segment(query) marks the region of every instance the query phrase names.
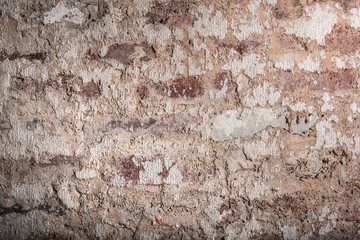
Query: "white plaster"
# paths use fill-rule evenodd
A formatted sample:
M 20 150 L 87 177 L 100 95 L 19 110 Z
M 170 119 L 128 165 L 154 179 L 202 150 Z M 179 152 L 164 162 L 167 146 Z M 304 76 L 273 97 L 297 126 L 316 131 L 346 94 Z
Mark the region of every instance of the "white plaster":
M 34 183 L 36 184 L 24 184 L 17 186 L 12 186 L 10 193 L 16 200 L 23 200 L 38 201 L 42 201 L 45 197 L 45 190 L 43 186 L 39 183 Z
M 166 26 L 161 24 L 159 25 L 147 24 L 143 29 L 143 33 L 147 38 L 147 42 L 152 45 L 153 44 L 158 44 L 161 46 L 165 46 L 170 39 L 172 35 L 172 33 L 170 29 Z
M 298 67 L 301 69 L 312 72 L 316 72 L 320 73 L 320 61 L 318 59 L 314 60 L 312 60 L 310 56 L 308 56 L 301 62 L 297 63 Z
M 157 185 L 162 183 L 162 180 L 160 175 L 158 174 L 161 173 L 163 168 L 162 167 L 163 164 L 161 159 L 156 159 L 153 161 L 147 161 L 143 163 L 144 170 L 142 171 L 140 171 L 139 178 L 139 183 L 142 184 L 153 184 Z
M 253 34 L 262 34 L 263 32 L 263 27 L 258 17 L 257 16 L 253 17 L 250 18 L 249 16 L 245 15 L 245 17 L 243 13 L 237 15 L 238 18 L 236 22 L 236 18 L 232 20 L 231 25 L 232 30 L 233 28 L 233 35 L 240 41 L 242 41 L 246 39 Z
M 296 226 L 291 226 L 285 225 L 281 227 L 280 228 L 282 232 L 283 238 L 285 240 L 296 240 L 297 238 L 297 233 Z
M 273 107 L 278 101 L 280 97 L 281 93 L 280 91 L 276 91 L 268 82 L 265 82 L 261 85 L 259 85 L 255 88 L 249 91 L 243 99 L 242 102 L 245 106 L 251 108 L 256 106 L 265 107 L 267 103 L 268 104 Z
M 337 68 L 342 69 L 346 68 L 345 67 L 345 63 L 341 58 L 337 57 L 332 56 L 334 57 L 331 58 L 332 62 L 335 62 Z
M 278 68 L 284 70 L 290 70 L 292 71 L 295 64 L 293 60 L 291 59 L 289 60 L 284 59 L 276 61 L 274 66 L 276 67 L 274 68 Z
M 251 78 L 253 78 L 260 74 L 264 74 L 264 68 L 266 65 L 266 63 L 262 63 L 260 62 L 261 56 L 257 54 L 253 53 L 247 55 L 242 58 L 242 60 L 235 59 L 226 64 L 222 67 L 222 70 L 229 70 L 232 72 L 233 76 L 238 76 L 241 71 L 242 69 L 244 73 L 244 74 Z
M 213 36 L 220 38 L 218 39 L 222 39 L 225 37 L 227 30 L 228 23 L 226 19 L 225 19 L 220 11 L 216 11 L 215 15 L 211 19 L 211 14 L 213 10 L 213 5 L 210 5 L 209 8 L 206 7 L 202 5 L 198 6 L 197 10 L 200 14 L 196 13 L 197 18 L 198 18 L 194 23 L 194 29 L 198 32 L 200 36 L 206 37 Z
M 329 111 L 333 111 L 334 107 L 330 103 L 332 97 L 330 97 L 330 95 L 326 92 L 325 91 L 323 98 L 324 104 L 321 108 L 321 111 L 324 112 Z
M 67 7 L 67 3 L 65 1 L 61 1 L 50 11 L 45 13 L 44 16 L 44 23 L 47 24 L 51 24 L 65 20 L 72 22 L 76 24 L 83 24 L 85 20 L 84 15 L 78 8 L 69 8 Z
M 36 134 L 32 131 L 22 128 L 22 124 L 14 114 L 9 116 L 12 128 L 8 136 L 8 142 L 3 142 L 1 147 L 2 149 L 1 154 L 4 158 L 6 153 L 7 154 L 14 158 L 25 155 L 26 151 L 29 151 L 33 153 L 36 161 L 39 161 L 41 153 L 47 153 L 53 155 L 70 155 L 71 151 L 71 145 L 63 141 L 57 137 L 48 135 L 46 132 L 42 134 Z
M 151 4 L 152 0 L 134 0 L 136 10 L 141 14 L 148 12 L 148 10 Z
M 77 179 L 84 180 L 92 179 L 93 178 L 97 176 L 97 172 L 95 170 L 87 168 L 83 168 L 82 170 L 75 173 Z
M 355 28 L 356 30 L 359 26 L 360 28 L 360 8 L 354 8 L 350 10 L 351 15 L 352 14 L 350 19 L 351 21 L 351 27 Z
M 287 34 L 294 34 L 297 36 L 306 38 L 307 37 L 313 40 L 316 40 L 319 45 L 325 45 L 325 36 L 331 32 L 338 19 L 337 15 L 331 12 L 331 8 L 327 5 L 323 8 L 318 4 L 316 4 L 315 8 L 311 11 L 309 7 L 306 8 L 306 13 L 304 17 L 296 21 L 293 25 L 289 27 L 285 27 Z

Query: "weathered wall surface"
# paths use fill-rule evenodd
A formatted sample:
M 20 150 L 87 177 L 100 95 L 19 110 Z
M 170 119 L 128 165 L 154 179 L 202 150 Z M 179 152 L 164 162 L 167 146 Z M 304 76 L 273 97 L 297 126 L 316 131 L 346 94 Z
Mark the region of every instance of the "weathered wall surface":
M 0 239 L 7 239 L 176 239 L 360 239 L 360 83 L 359 78 L 360 56 L 360 1 L 290 0 L 216 0 L 200 1 L 195 0 L 73 1 L 1 0 L 0 5 L 0 134 Z

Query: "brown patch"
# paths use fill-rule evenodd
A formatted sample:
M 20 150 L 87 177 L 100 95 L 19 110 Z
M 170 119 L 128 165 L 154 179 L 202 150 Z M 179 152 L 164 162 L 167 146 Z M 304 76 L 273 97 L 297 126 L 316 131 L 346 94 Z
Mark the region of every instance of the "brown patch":
M 261 44 L 257 41 L 253 40 L 246 40 L 236 43 L 220 43 L 219 46 L 222 47 L 231 48 L 235 50 L 240 54 L 242 55 L 243 54 L 251 51 L 257 48 Z
M 147 23 L 158 24 L 165 24 L 171 26 L 177 26 L 184 23 L 189 24 L 193 23 L 194 19 L 191 13 L 191 2 L 187 0 L 174 0 L 167 3 L 159 3 L 157 0 L 150 10 L 146 15 L 148 19 Z
M 360 188 L 358 185 L 349 183 L 344 186 L 344 191 L 339 194 L 338 197 L 338 203 L 339 201 L 338 210 L 339 212 L 341 217 L 347 221 L 360 221 Z
M 91 82 L 84 84 L 80 87 L 81 90 L 79 94 L 86 97 L 91 98 L 100 96 L 100 90 L 99 85 L 91 81 Z
M 128 132 L 135 135 L 149 133 L 156 136 L 161 136 L 165 135 L 180 134 L 185 124 L 181 121 L 177 121 L 173 118 L 160 121 L 153 118 L 145 119 L 135 118 L 130 119 L 118 120 L 112 120 L 105 125 L 104 129 L 100 130 L 103 132 L 107 132 L 113 129 L 119 129 L 117 128 L 123 129 Z
M 359 31 L 355 31 L 354 29 L 350 27 L 337 26 L 333 29 L 332 34 L 330 34 L 326 35 L 326 49 L 329 51 L 340 51 L 341 54 L 348 54 L 353 53 L 360 48 L 360 33 Z
M 110 46 L 106 55 L 105 58 L 115 59 L 121 62 L 126 65 L 130 65 L 136 57 L 136 48 L 141 48 L 141 50 L 145 52 L 146 56 L 145 57 L 141 57 L 140 60 L 145 61 L 147 61 L 153 58 L 155 58 L 155 53 L 153 48 L 146 43 L 144 42 L 140 44 L 131 44 L 127 43 L 121 44 L 115 44 Z
M 92 81 L 88 83 L 84 84 L 81 78 L 72 75 L 58 74 L 61 79 L 61 84 L 59 87 L 66 90 L 66 91 L 69 95 L 76 94 L 89 98 L 97 97 L 101 94 L 99 85 Z
M 108 125 L 111 129 L 120 128 L 125 130 L 129 132 L 136 132 L 142 129 L 146 129 L 155 124 L 156 122 L 156 120 L 152 118 L 150 118 L 146 120 L 141 120 L 138 118 L 132 118 L 134 119 L 126 120 L 113 120 L 108 123 Z
M 275 199 L 272 206 L 276 212 L 278 212 L 280 217 L 284 218 L 289 217 L 294 217 L 300 219 L 304 219 L 312 212 L 312 208 L 311 204 L 307 202 L 306 196 L 303 195 L 305 194 L 298 194 L 294 196 L 286 195 L 284 195 L 280 197 L 275 198 Z
M 198 97 L 204 94 L 204 89 L 202 84 L 199 80 L 194 77 L 189 77 L 185 78 L 179 78 L 174 80 L 169 84 L 159 84 L 156 86 L 156 90 L 161 94 L 165 96 L 167 96 L 171 98 L 182 98 L 191 99 L 197 97 Z
M 29 60 L 29 61 L 38 60 L 44 63 L 45 60 L 48 54 L 49 53 L 42 52 L 27 54 L 20 54 L 19 52 L 15 52 L 11 54 L 6 54 L 5 52 L 1 52 L 3 53 L 0 53 L 0 61 L 4 61 L 5 59 L 9 59 L 10 61 L 23 58 Z
M 179 134 L 182 132 L 184 125 L 184 123 L 180 121 L 176 121 L 173 117 L 170 121 L 170 119 L 165 121 L 159 121 L 158 123 L 151 127 L 150 132 L 152 134 L 156 136 L 170 135 L 173 134 Z
M 36 162 L 34 157 L 31 157 L 30 160 L 30 165 L 33 167 L 38 166 L 42 168 L 47 167 L 64 165 L 68 164 L 74 166 L 75 166 L 77 162 L 78 164 L 80 159 L 76 157 L 59 155 L 55 156 L 43 157 L 41 159 L 41 162 Z
M 219 72 L 221 73 L 217 73 L 214 80 L 213 79 L 212 87 L 218 90 L 222 90 L 226 82 L 227 88 L 228 86 L 227 93 L 231 92 L 232 89 L 234 89 L 234 87 L 231 81 L 230 73 L 228 72 Z
M 291 0 L 293 1 L 285 0 L 278 0 L 277 3 L 273 9 L 273 14 L 276 19 L 286 19 L 291 18 L 289 19 L 297 18 L 301 17 L 303 15 L 304 9 L 303 5 L 301 4 L 299 0 Z
M 331 92 L 339 90 L 350 90 L 353 88 L 355 81 L 354 72 L 350 69 L 346 69 L 339 72 L 326 71 L 319 74 L 315 73 L 305 73 L 303 72 L 294 74 L 289 71 L 278 71 L 276 74 L 278 78 L 284 84 L 284 88 L 289 91 L 294 91 L 300 89 L 308 89 L 314 91 L 329 91 Z
M 139 163 L 144 160 L 136 158 L 134 155 L 131 156 L 118 159 L 113 159 L 112 161 L 112 165 L 115 166 L 118 171 L 124 179 L 128 182 L 132 182 L 133 184 L 137 184 L 139 180 L 139 175 L 141 170 L 144 170 L 143 166 Z M 135 164 L 133 160 L 139 162 L 138 166 Z
M 37 94 L 43 91 L 46 85 L 46 83 L 33 80 L 29 78 L 16 78 L 11 81 L 11 89 L 17 91 L 22 91 L 27 92 L 32 95 L 35 94 Z
M 91 60 L 97 60 L 99 59 L 99 55 L 91 50 L 92 49 L 88 49 L 88 51 L 86 53 L 86 57 Z
M 137 94 L 138 94 L 140 99 L 143 100 L 149 97 L 149 90 L 147 86 L 143 85 L 141 86 L 137 89 Z

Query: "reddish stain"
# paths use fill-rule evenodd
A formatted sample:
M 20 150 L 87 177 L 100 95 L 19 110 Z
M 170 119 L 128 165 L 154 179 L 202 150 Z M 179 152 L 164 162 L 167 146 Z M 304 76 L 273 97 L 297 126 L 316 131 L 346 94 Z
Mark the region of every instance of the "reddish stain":
M 286 90 L 293 91 L 306 88 L 315 91 L 331 91 L 329 92 L 340 90 L 350 90 L 354 87 L 355 79 L 353 71 L 349 69 L 346 69 L 339 72 L 326 71 L 319 74 L 315 73 L 306 73 L 302 72 L 293 74 L 291 71 L 278 71 L 276 74 L 279 80 L 283 83 Z
M 118 171 L 124 179 L 128 182 L 132 182 L 133 184 L 137 184 L 139 180 L 139 175 L 141 170 L 144 170 L 142 164 L 140 164 L 141 159 L 135 158 L 135 156 L 133 155 L 128 157 L 117 159 L 113 159 L 112 161 L 112 165 L 115 166 Z M 138 162 L 140 163 L 137 165 L 134 162 L 134 160 Z
M 80 95 L 90 98 L 96 97 L 100 96 L 100 90 L 99 85 L 91 81 L 91 82 L 84 84 L 80 87 L 81 91 L 80 90 Z
M 219 46 L 222 47 L 231 48 L 235 50 L 242 55 L 243 54 L 253 50 L 257 48 L 260 44 L 259 42 L 252 40 L 245 40 L 237 43 L 220 43 Z
M 52 87 L 59 90 L 64 90 L 68 95 L 77 94 L 89 98 L 97 97 L 100 96 L 100 86 L 92 81 L 88 83 L 84 84 L 81 78 L 72 75 L 62 74 L 57 75 L 61 79 L 60 83 L 54 79 L 49 80 L 46 82 L 41 82 L 28 78 L 18 78 L 11 82 L 11 89 L 18 91 L 22 91 L 27 92 L 30 94 L 38 94 L 44 91 L 47 86 Z M 78 90 L 75 90 L 74 86 L 77 86 Z
M 182 98 L 191 99 L 200 96 L 204 94 L 204 89 L 202 84 L 199 80 L 194 77 L 188 77 L 186 78 L 179 78 L 174 80 L 169 84 L 160 84 L 156 86 L 156 90 L 161 94 L 165 96 L 167 96 L 171 98 Z
M 232 88 L 233 90 L 235 86 L 234 85 L 231 81 L 230 74 L 229 72 L 220 72 L 222 73 L 217 73 L 217 74 L 212 84 L 214 88 L 218 90 L 222 90 L 226 83 L 227 88 L 227 93 L 231 92 Z
M 143 100 L 149 97 L 149 89 L 144 85 L 140 86 L 137 90 L 137 94 L 138 94 L 140 99 Z
M 341 27 L 343 26 L 337 26 L 332 32 L 332 34 L 328 34 L 326 37 L 326 46 L 327 50 L 338 51 L 342 54 L 348 54 L 353 53 L 360 48 L 360 33 L 359 31 L 355 31 L 351 28 Z

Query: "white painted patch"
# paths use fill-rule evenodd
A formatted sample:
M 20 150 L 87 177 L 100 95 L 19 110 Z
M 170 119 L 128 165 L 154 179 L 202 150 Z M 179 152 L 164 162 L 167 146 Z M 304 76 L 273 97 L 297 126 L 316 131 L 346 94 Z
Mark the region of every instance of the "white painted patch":
M 350 12 L 352 15 L 350 19 L 351 21 L 351 27 L 355 28 L 356 30 L 359 26 L 360 28 L 360 8 L 354 8 L 350 10 Z
M 71 151 L 71 145 L 54 136 L 51 136 L 46 133 L 38 134 L 23 128 L 21 123 L 15 115 L 10 115 L 9 117 L 11 124 L 12 128 L 8 136 L 8 143 L 4 142 L 1 147 L 4 149 L 0 154 L 5 157 L 5 154 L 9 154 L 13 158 L 17 158 L 24 155 L 28 151 L 34 153 L 35 160 L 39 161 L 41 153 L 45 153 L 53 155 L 62 155 L 66 156 L 70 155 Z
M 253 34 L 262 34 L 263 32 L 263 27 L 258 17 L 254 17 L 250 19 L 247 19 L 247 17 L 243 18 L 239 17 L 239 23 L 233 20 L 231 24 L 231 28 L 233 29 L 233 35 L 240 41 L 242 41 L 246 39 Z
M 274 156 L 278 156 L 279 154 L 277 150 L 278 150 L 276 139 L 275 137 L 271 142 L 260 140 L 259 141 L 247 142 L 244 145 L 244 152 L 248 158 L 252 160 L 253 161 L 259 160 L 264 157 Z
M 241 70 L 243 70 L 244 74 L 251 78 L 253 78 L 260 74 L 264 74 L 264 68 L 266 65 L 266 63 L 262 63 L 260 62 L 261 56 L 257 54 L 253 53 L 247 55 L 242 58 L 242 60 L 235 59 L 230 62 L 226 64 L 222 67 L 222 70 L 229 70 L 232 72 L 233 76 L 238 76 Z
M 202 5 L 198 6 L 197 10 L 200 14 L 196 13 L 197 18 L 199 19 L 194 22 L 194 29 L 198 32 L 200 36 L 206 37 L 213 36 L 220 38 L 218 39 L 222 39 L 226 36 L 228 23 L 226 19 L 225 19 L 220 11 L 216 11 L 215 16 L 211 18 L 211 14 L 213 10 L 213 5 L 210 5 L 209 8 L 206 7 Z
M 149 8 L 151 4 L 152 0 L 134 0 L 136 10 L 141 14 L 148 12 Z
M 298 63 L 297 64 L 299 68 L 304 70 L 312 72 L 316 72 L 320 73 L 320 61 L 318 59 L 314 60 L 312 60 L 310 56 L 307 56 L 302 62 Z
M 337 140 L 337 136 L 336 132 L 334 128 L 332 128 L 331 119 L 327 120 L 323 120 L 316 124 L 316 130 L 317 132 L 316 137 L 317 135 L 316 143 L 314 147 L 315 149 L 330 148 L 335 148 L 336 146 Z
M 79 208 L 80 204 L 78 200 L 78 199 L 80 195 L 75 188 L 74 184 L 70 182 L 64 181 L 59 187 L 58 193 L 57 193 L 59 198 L 67 208 L 73 209 L 77 210 Z
M 77 8 L 68 8 L 66 2 L 62 1 L 57 4 L 51 11 L 45 13 L 44 16 L 44 23 L 47 24 L 51 24 L 65 20 L 76 24 L 80 24 L 84 23 L 85 18 L 84 17 L 84 13 L 83 13 Z
M 183 30 L 179 28 L 175 28 L 175 30 L 173 30 L 173 34 L 174 34 L 176 40 L 181 41 L 183 41 L 184 35 Z
M 296 226 L 291 226 L 285 225 L 281 227 L 280 228 L 282 232 L 283 238 L 285 240 L 296 240 L 297 238 L 297 233 Z
M 174 166 L 170 168 L 168 177 L 164 180 L 164 183 L 169 184 L 174 184 L 176 185 L 181 183 L 183 178 L 181 173 L 179 169 L 175 166 Z
M 306 8 L 306 12 L 305 16 L 301 19 L 296 21 L 291 27 L 285 27 L 287 34 L 294 34 L 297 36 L 306 38 L 307 37 L 313 40 L 316 40 L 319 45 L 325 45 L 325 36 L 331 32 L 338 19 L 337 15 L 331 12 L 331 8 L 327 5 L 322 9 L 319 4 L 316 4 L 315 9 L 311 12 L 309 7 Z
M 97 176 L 97 172 L 95 170 L 87 168 L 83 168 L 82 170 L 75 173 L 77 179 L 84 180 L 92 179 L 93 178 Z
M 276 67 L 274 68 L 278 68 L 284 70 L 290 70 L 292 71 L 295 64 L 293 60 L 291 59 L 289 60 L 284 59 L 276 61 L 274 66 Z
M 321 111 L 324 112 L 329 111 L 327 110 L 332 111 L 333 111 L 334 108 L 330 103 L 332 97 L 330 97 L 330 95 L 326 92 L 325 91 L 323 98 L 324 104 L 321 108 Z
M 357 106 L 356 102 L 353 102 L 350 106 L 351 111 L 352 109 L 353 114 L 356 114 L 358 111 L 360 114 L 360 108 L 357 108 Z
M 332 62 L 335 62 L 337 68 L 342 69 L 346 68 L 345 67 L 345 63 L 341 58 L 335 57 L 333 57 L 331 58 Z
M 43 186 L 39 183 L 34 183 L 36 184 L 24 184 L 17 186 L 12 186 L 10 193 L 16 200 L 20 200 L 41 201 L 45 198 L 45 190 Z
M 260 108 L 255 108 L 251 109 L 247 108 L 246 107 L 240 115 L 239 112 L 235 110 L 229 110 L 220 115 L 216 116 L 214 120 L 213 125 L 212 137 L 216 140 L 225 140 L 242 137 L 248 136 L 252 136 L 256 133 L 259 132 L 269 126 L 276 127 L 288 128 L 285 117 L 287 113 L 281 108 L 274 109 Z
M 147 42 L 152 45 L 153 44 L 158 44 L 161 46 L 165 46 L 170 39 L 172 35 L 172 34 L 171 30 L 166 26 L 161 24 L 158 25 L 148 24 L 143 28 L 143 33 L 147 38 Z
M 153 184 L 157 185 L 162 183 L 162 180 L 160 175 L 158 175 L 162 172 L 163 168 L 163 164 L 161 159 L 157 159 L 153 161 L 147 161 L 143 163 L 144 171 L 141 171 L 139 175 L 139 179 L 140 179 L 139 183 L 142 184 Z
M 250 238 L 255 234 L 262 229 L 261 225 L 257 222 L 255 217 L 256 216 L 252 215 L 251 220 L 245 224 L 240 235 L 239 239 L 243 239 L 246 240 Z
M 245 106 L 251 108 L 256 106 L 265 107 L 267 103 L 268 104 L 273 107 L 278 101 L 280 97 L 281 93 L 280 91 L 276 91 L 268 82 L 265 82 L 261 85 L 260 85 L 254 89 L 249 91 L 243 99 L 242 102 Z

